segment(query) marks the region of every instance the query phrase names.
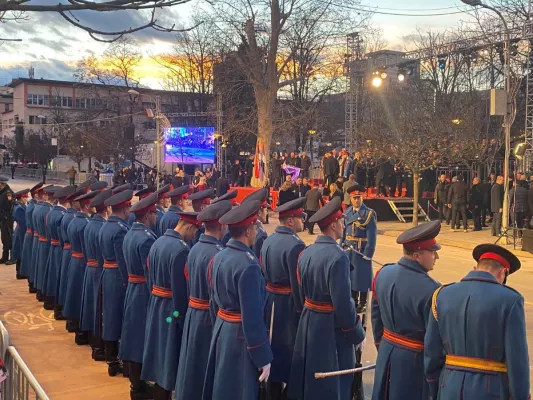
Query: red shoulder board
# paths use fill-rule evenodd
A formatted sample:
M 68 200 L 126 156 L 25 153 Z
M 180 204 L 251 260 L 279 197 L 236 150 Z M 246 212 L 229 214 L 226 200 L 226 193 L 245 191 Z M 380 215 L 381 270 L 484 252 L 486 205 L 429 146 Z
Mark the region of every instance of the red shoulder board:
M 188 265 L 186 262 L 184 269 L 184 272 L 185 278 L 188 282 L 189 280 Z
M 378 302 L 378 299 L 376 293 L 376 284 L 377 278 L 382 269 L 389 265 L 394 265 L 392 264 L 385 264 L 383 267 L 378 270 L 374 276 L 374 278 L 371 287 L 372 295 L 374 299 Z
M 214 257 L 210 260 L 208 267 L 208 283 L 211 288 L 213 287 L 212 280 L 212 269 Z

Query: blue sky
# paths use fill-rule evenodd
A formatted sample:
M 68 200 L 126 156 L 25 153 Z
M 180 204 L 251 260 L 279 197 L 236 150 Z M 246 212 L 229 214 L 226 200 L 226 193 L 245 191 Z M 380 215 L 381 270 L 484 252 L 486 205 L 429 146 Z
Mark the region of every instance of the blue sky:
M 17 23 L 10 22 L 0 25 L 0 37 L 20 38 L 24 41 L 17 43 L 5 42 L 0 45 L 0 86 L 19 76 L 27 77 L 27 69 L 31 64 L 35 69 L 36 77 L 71 80 L 77 60 L 85 56 L 93 54 L 98 56 L 105 49 L 105 45 L 91 39 L 87 33 L 71 26 L 57 14 L 30 14 L 28 20 Z M 460 14 L 441 16 L 408 17 L 404 16 L 373 14 L 373 25 L 382 29 L 389 48 L 399 50 L 405 50 L 402 37 L 414 33 L 419 29 L 423 31 L 453 29 L 460 21 L 469 19 L 468 14 Z M 364 4 L 378 11 L 393 13 L 425 13 L 417 9 L 424 10 L 459 6 L 463 11 L 466 7 L 458 0 L 409 0 L 402 2 L 395 0 L 363 0 Z M 146 17 L 137 12 L 119 13 L 102 13 L 89 12 L 82 14 L 75 14 L 92 27 L 98 29 L 104 29 L 134 26 L 146 21 Z M 159 32 L 152 30 L 146 30 L 135 35 L 145 55 L 159 54 L 170 50 L 176 34 Z M 159 16 L 161 20 L 187 26 L 188 17 L 197 7 L 194 2 L 167 10 Z M 458 11 L 458 8 L 425 12 L 431 14 Z M 346 4 L 347 7 L 354 6 L 354 2 L 350 0 L 335 0 L 340 4 Z M 31 0 L 35 3 L 56 3 L 58 0 Z M 390 9 L 406 9 L 404 11 Z

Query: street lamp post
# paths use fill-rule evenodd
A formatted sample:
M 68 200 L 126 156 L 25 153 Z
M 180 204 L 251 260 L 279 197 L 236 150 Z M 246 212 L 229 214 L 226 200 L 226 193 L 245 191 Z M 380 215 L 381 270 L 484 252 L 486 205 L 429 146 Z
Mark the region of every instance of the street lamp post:
M 504 120 L 504 193 L 502 219 L 502 232 L 506 233 L 508 228 L 509 212 L 509 166 L 511 134 L 511 95 L 510 97 L 511 87 L 510 50 L 510 31 L 507 23 L 501 12 L 497 9 L 484 3 L 479 0 L 460 0 L 465 4 L 476 7 L 477 6 L 490 10 L 496 13 L 503 23 L 505 32 L 504 55 L 504 74 L 506 98 L 506 114 Z

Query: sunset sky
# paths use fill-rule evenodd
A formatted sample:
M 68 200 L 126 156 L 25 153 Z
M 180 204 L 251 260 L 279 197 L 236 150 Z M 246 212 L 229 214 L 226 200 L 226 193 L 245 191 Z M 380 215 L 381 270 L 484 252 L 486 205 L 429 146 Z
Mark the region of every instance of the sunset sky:
M 73 80 L 72 75 L 80 58 L 90 55 L 100 56 L 107 45 L 92 40 L 87 33 L 70 25 L 59 15 L 50 13 L 46 14 L 28 14 L 28 20 L 17 23 L 11 22 L 0 25 L 0 38 L 21 38 L 23 42 L 5 42 L 0 45 L 0 85 L 4 85 L 17 77 L 28 77 L 27 69 L 31 64 L 35 69 L 36 78 Z M 373 25 L 382 29 L 391 49 L 404 50 L 402 37 L 414 33 L 417 28 L 423 31 L 452 29 L 461 21 L 469 20 L 470 16 L 465 13 L 441 16 L 409 17 L 403 16 L 374 14 Z M 145 30 L 134 35 L 140 46 L 145 57 L 139 69 L 142 84 L 156 88 L 163 71 L 150 57 L 170 50 L 175 39 L 176 33 L 164 33 L 151 30 Z M 391 13 L 403 13 L 427 14 L 447 13 L 466 9 L 459 0 L 435 0 L 431 1 L 411 0 L 403 2 L 392 0 L 366 0 L 364 3 L 379 11 Z M 80 20 L 96 29 L 107 30 L 118 30 L 122 28 L 140 25 L 148 18 L 141 12 L 108 12 L 107 13 L 81 12 L 75 14 Z M 188 4 L 167 9 L 159 15 L 159 21 L 167 25 L 174 23 L 188 26 L 189 14 L 203 4 L 195 1 Z M 57 3 L 57 0 L 35 0 L 31 2 L 44 4 Z M 348 0 L 336 0 L 340 3 L 352 7 L 354 3 Z M 442 9 L 438 10 L 420 11 L 429 9 Z

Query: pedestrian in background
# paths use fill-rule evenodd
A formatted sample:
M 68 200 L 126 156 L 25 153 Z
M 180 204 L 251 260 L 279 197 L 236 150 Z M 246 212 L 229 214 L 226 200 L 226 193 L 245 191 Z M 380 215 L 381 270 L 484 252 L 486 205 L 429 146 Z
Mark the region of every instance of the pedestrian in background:
M 498 236 L 501 232 L 504 191 L 503 185 L 504 181 L 504 177 L 499 175 L 496 179 L 496 183 L 492 186 L 491 193 L 491 211 L 493 214 L 493 219 L 491 228 L 491 232 L 492 236 Z

